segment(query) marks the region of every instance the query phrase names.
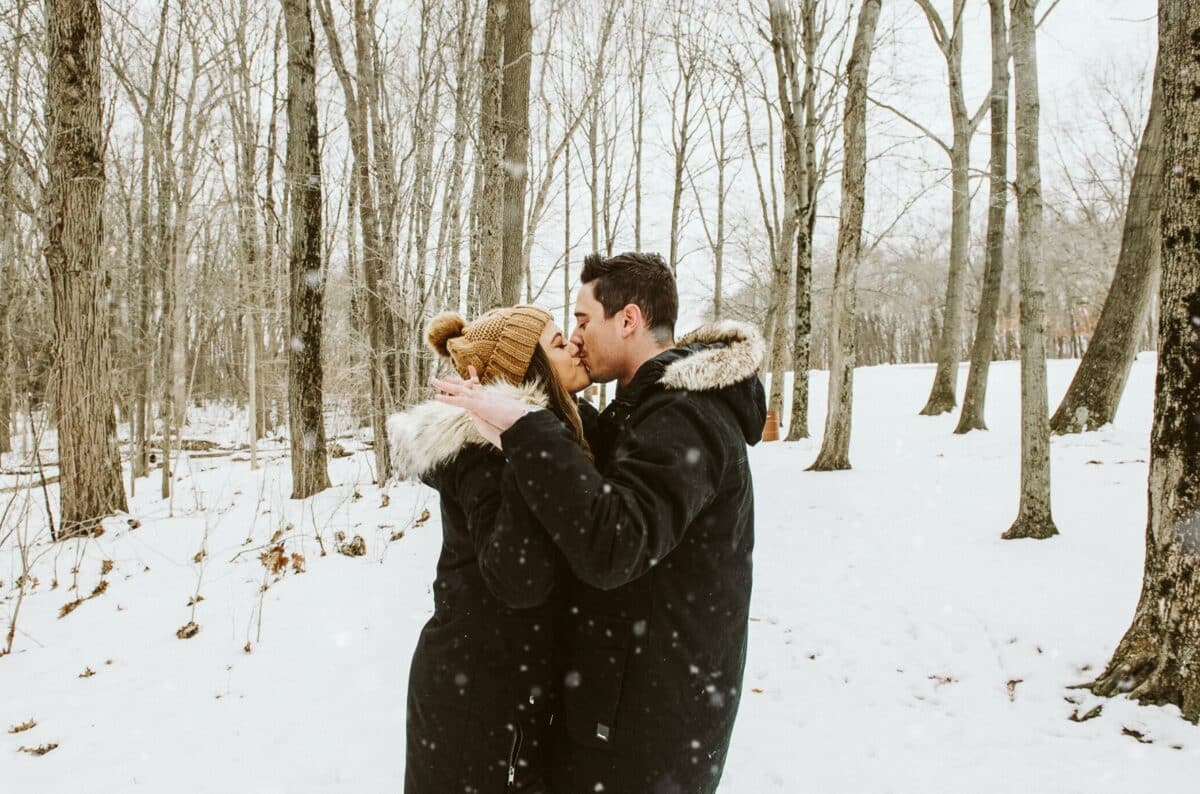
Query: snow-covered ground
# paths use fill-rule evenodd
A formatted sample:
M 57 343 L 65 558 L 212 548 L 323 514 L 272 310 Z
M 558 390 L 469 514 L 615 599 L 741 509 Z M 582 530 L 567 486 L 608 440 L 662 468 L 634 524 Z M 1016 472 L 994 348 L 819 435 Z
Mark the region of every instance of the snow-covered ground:
M 1141 576 L 1153 356 L 1137 361 L 1117 423 L 1100 432 L 1053 441 L 1054 513 L 1061 535 L 1049 541 L 1003 542 L 999 537 L 1015 516 L 1018 490 L 1017 367 L 1009 362 L 993 366 L 987 433 L 952 436 L 954 417 L 917 417 L 932 378 L 930 365 L 860 369 L 850 473 L 806 473 L 818 442 L 764 445 L 752 451 L 758 499 L 756 576 L 746 689 L 721 792 L 1084 792 L 1189 791 L 1200 768 L 1200 730 L 1180 719 L 1177 711 L 1104 700 L 1100 717 L 1073 723 L 1102 701 L 1070 686 L 1086 681 L 1104 665 L 1132 615 Z M 432 604 L 428 589 L 440 543 L 435 494 L 417 485 L 373 487 L 368 452 L 331 461 L 334 488 L 304 503 L 290 501 L 288 460 L 265 446 L 261 471 L 251 472 L 244 454 L 181 461 L 173 517 L 157 494 L 157 478 L 142 481 L 130 507 L 139 527 L 113 518 L 100 538 L 34 547 L 36 584 L 21 606 L 14 654 L 0 660 L 0 730 L 35 720 L 32 730 L 0 734 L 0 789 L 15 792 L 384 792 L 402 789 L 404 697 L 410 651 Z M 0 553 L 0 612 L 6 628 L 15 606 L 20 563 L 9 537 Z M 45 507 L 37 489 L 16 496 L 0 540 L 13 528 L 35 535 Z M 286 574 L 268 577 L 260 558 L 277 533 L 287 556 Z M 811 427 L 819 436 L 824 410 L 825 374 L 814 373 Z M 1051 405 L 1064 391 L 1075 362 L 1050 362 Z M 337 554 L 336 532 L 365 539 L 366 556 Z M 199 633 L 183 641 L 175 633 L 194 619 Z M 57 743 L 42 757 L 17 750 Z M 60 620 L 59 609 L 79 597 L 85 601 Z M 303 554 L 305 573 L 293 571 L 291 554 Z M 0 513 L 15 496 L 0 492 Z M 108 588 L 88 599 L 103 578 Z

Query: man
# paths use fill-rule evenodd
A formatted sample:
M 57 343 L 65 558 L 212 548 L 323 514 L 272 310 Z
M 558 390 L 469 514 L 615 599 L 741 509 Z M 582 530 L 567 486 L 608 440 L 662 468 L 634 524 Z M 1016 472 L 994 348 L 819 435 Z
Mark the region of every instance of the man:
M 706 794 L 717 790 L 742 689 L 752 572 L 753 492 L 745 445 L 759 441 L 766 411 L 763 390 L 756 374 L 764 349 L 755 330 L 732 322 L 709 326 L 674 344 L 678 300 L 675 279 L 658 254 L 628 253 L 606 259 L 594 254 L 586 258 L 576 305 L 577 328 L 572 337 L 595 381 L 618 381 L 617 397 L 591 426 L 592 461 L 551 413 L 475 391 L 470 383 L 435 381 L 447 402 L 467 409 L 497 437 L 527 503 L 563 553 L 576 579 L 566 592 L 566 672 L 552 773 L 557 794 Z

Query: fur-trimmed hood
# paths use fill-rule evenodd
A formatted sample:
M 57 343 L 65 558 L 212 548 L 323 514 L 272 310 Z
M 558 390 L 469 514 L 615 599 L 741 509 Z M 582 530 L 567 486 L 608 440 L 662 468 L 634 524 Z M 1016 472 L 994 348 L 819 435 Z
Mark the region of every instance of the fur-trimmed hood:
M 722 389 L 741 382 L 757 374 L 765 354 L 765 344 L 759 331 L 750 324 L 726 320 L 701 326 L 678 340 L 676 347 L 691 349 L 691 354 L 674 360 L 667 365 L 659 382 L 664 388 L 674 390 L 707 391 Z
M 466 411 L 434 400 L 430 400 L 390 416 L 385 424 L 390 456 L 395 478 L 401 480 L 418 479 L 450 460 L 468 445 L 488 445 L 488 441 L 481 436 Z M 535 406 L 545 407 L 549 401 L 538 384 L 515 385 L 499 381 L 479 388 Z

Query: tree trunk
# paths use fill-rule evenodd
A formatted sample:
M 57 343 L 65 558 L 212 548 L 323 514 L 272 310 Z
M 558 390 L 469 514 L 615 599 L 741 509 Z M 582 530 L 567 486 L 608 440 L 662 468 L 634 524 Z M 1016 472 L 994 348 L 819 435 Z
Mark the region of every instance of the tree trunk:
M 804 153 L 800 162 L 799 187 L 802 202 L 796 245 L 796 260 L 793 339 L 793 397 L 787 440 L 794 441 L 808 438 L 809 372 L 811 348 L 811 297 L 813 246 L 818 190 L 818 178 L 816 158 L 816 70 L 818 30 L 816 16 L 816 0 L 804 0 L 801 17 L 803 46 L 805 54 L 805 72 L 802 100 L 805 115 L 803 131 Z
M 503 36 L 505 3 L 500 0 L 488 0 L 480 65 L 481 75 L 479 138 L 475 193 L 476 212 L 474 222 L 476 239 L 471 267 L 472 311 L 477 314 L 500 305 L 502 296 L 504 176 L 503 171 L 504 136 L 502 120 L 503 66 Z
M 869 69 L 882 0 L 864 0 L 859 16 L 848 68 L 848 81 L 843 126 L 845 152 L 842 179 L 842 192 L 829 345 L 830 368 L 828 406 L 822 447 L 810 470 L 819 471 L 850 469 L 849 448 L 851 432 L 855 338 L 856 279 L 861 254 L 866 168 L 866 106 Z
M 1127 206 L 1118 264 L 1096 328 L 1068 390 L 1051 421 L 1051 432 L 1062 434 L 1094 430 L 1112 421 L 1120 401 L 1148 315 L 1154 287 L 1160 268 L 1161 203 L 1163 184 L 1161 88 L 1157 68 L 1148 119 L 1141 141 Z
M 1010 58 L 1004 0 L 989 0 L 991 20 L 992 84 L 990 98 L 991 150 L 988 218 L 987 223 L 985 264 L 982 290 L 962 410 L 955 434 L 987 429 L 984 412 L 989 371 L 993 355 L 1004 264 L 1004 249 L 1007 208 L 1008 118 L 1010 78 L 1008 64 Z
M 127 510 L 117 443 L 107 305 L 108 277 L 100 257 L 103 239 L 102 210 L 105 180 L 100 61 L 101 18 L 97 0 L 46 0 L 47 54 L 46 90 L 47 172 L 45 227 L 45 258 L 50 277 L 55 335 L 54 373 L 56 415 L 59 439 L 61 518 L 57 539 L 87 533 L 102 517 Z
M 504 68 L 501 102 L 501 114 L 504 133 L 501 300 L 502 305 L 513 305 L 519 301 L 522 276 L 523 230 L 528 179 L 529 105 L 531 54 L 531 39 L 530 0 L 508 0 L 503 33 Z
M 937 347 L 937 367 L 929 398 L 920 413 L 924 415 L 939 415 L 953 410 L 957 402 L 956 389 L 961 350 L 964 286 L 969 253 L 971 196 L 969 183 L 970 145 L 980 118 L 971 118 L 965 104 L 962 76 L 963 20 L 965 0 L 954 0 L 951 31 L 948 35 L 940 18 L 927 0 L 918 0 L 930 23 L 946 61 L 953 136 L 949 147 L 942 144 L 950 160 L 952 193 L 951 236 L 946 294 L 943 308 L 941 332 Z
M 1016 187 L 1019 227 L 1021 367 L 1021 495 L 1018 515 L 1015 522 L 1004 534 L 1004 539 L 1027 538 L 1043 539 L 1058 534 L 1051 514 L 1050 489 L 1050 452 L 1046 378 L 1045 281 L 1042 249 L 1043 223 L 1039 143 L 1040 106 L 1037 69 L 1035 12 L 1038 0 L 1011 0 L 1013 57 L 1016 100 Z
M 288 53 L 288 92 L 287 178 L 289 183 L 291 234 L 289 257 L 290 307 L 290 342 L 288 348 L 288 384 L 293 484 L 292 499 L 303 499 L 329 487 L 323 412 L 323 375 L 321 354 L 324 284 L 322 253 L 322 187 L 315 87 L 315 63 L 311 14 L 308 0 L 281 0 L 285 19 Z
M 1200 60 L 1200 7 L 1190 0 L 1161 0 L 1159 22 L 1164 161 L 1172 166 L 1165 174 L 1161 220 L 1162 276 L 1159 305 L 1159 350 L 1154 418 L 1151 440 L 1145 568 L 1142 593 L 1133 621 L 1104 673 L 1091 687 L 1096 694 L 1110 696 L 1123 693 L 1144 704 L 1177 706 L 1188 721 L 1200 722 L 1200 679 L 1194 662 L 1200 652 L 1200 517 L 1200 425 L 1194 412 L 1200 403 L 1200 169 L 1200 75 L 1194 67 Z

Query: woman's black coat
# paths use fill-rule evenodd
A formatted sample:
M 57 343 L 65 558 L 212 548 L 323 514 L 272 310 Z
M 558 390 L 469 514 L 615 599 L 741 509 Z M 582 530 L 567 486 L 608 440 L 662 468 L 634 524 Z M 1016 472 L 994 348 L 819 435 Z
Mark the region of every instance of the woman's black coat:
M 545 735 L 556 705 L 560 663 L 550 598 L 560 557 L 543 530 L 526 509 L 501 453 L 481 439 L 464 413 L 434 401 L 389 418 L 388 431 L 394 464 L 400 477 L 418 477 L 440 494 L 443 542 L 433 586 L 434 613 L 421 632 L 411 663 L 408 689 L 405 794 L 497 793 L 511 791 L 543 791 Z M 532 403 L 540 397 L 530 389 L 489 385 Z

